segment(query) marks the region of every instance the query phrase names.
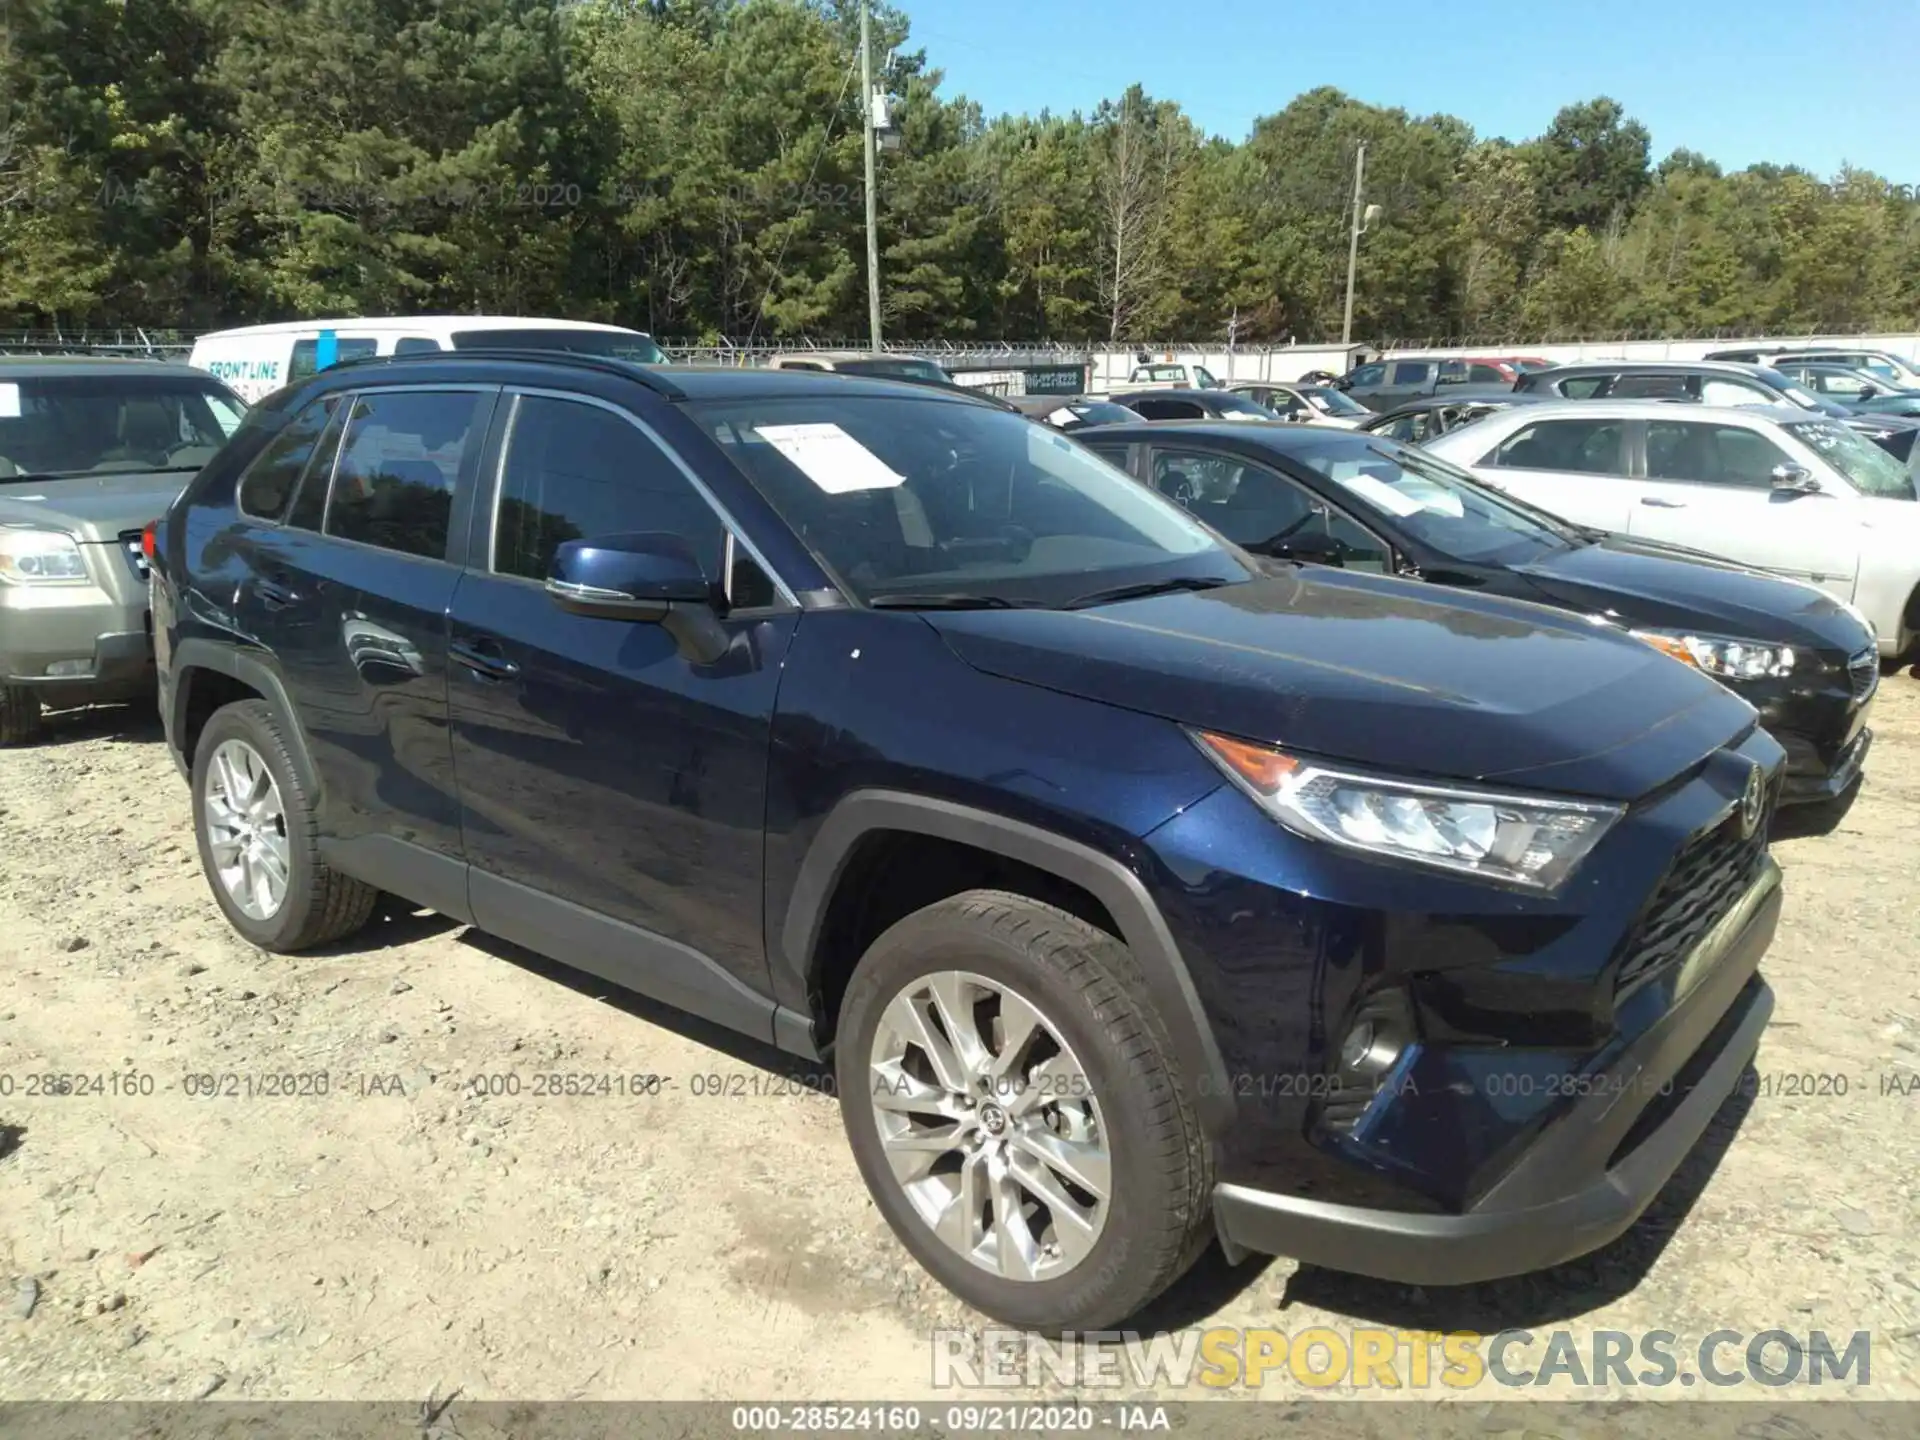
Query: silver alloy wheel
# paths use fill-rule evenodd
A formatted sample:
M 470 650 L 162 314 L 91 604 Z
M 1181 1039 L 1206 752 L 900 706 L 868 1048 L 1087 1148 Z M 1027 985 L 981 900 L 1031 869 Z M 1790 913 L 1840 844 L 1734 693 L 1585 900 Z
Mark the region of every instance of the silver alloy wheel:
M 290 850 L 284 808 L 278 787 L 263 757 L 244 740 L 230 739 L 221 743 L 210 758 L 205 781 L 204 810 L 208 844 L 219 882 L 242 912 L 254 920 L 270 920 L 285 901 L 290 874 Z
M 1057 1027 L 1028 1000 L 996 981 L 968 972 L 946 971 L 920 977 L 887 1004 L 869 1055 L 871 1099 L 882 1151 L 914 1210 L 943 1243 L 987 1271 L 1012 1280 L 1051 1280 L 1071 1270 L 1088 1256 L 1106 1223 L 1113 1185 L 1108 1137 L 1090 1079 Z

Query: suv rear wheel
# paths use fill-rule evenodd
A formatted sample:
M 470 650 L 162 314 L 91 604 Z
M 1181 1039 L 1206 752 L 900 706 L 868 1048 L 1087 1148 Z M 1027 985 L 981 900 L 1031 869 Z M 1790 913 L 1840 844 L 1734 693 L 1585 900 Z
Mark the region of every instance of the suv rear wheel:
M 28 687 L 0 685 L 0 746 L 26 743 L 37 736 L 41 727 L 41 707 L 38 697 Z
M 192 770 L 193 819 L 202 866 L 216 900 L 234 928 L 252 945 L 287 954 L 338 939 L 364 926 L 380 893 L 374 888 L 330 869 L 319 858 L 314 814 L 271 706 L 260 700 L 227 705 L 210 717 L 197 743 Z
M 836 1069 L 845 1125 L 863 1177 L 894 1232 L 927 1270 L 968 1304 L 1004 1322 L 1047 1331 L 1109 1327 L 1135 1313 L 1184 1273 L 1206 1243 L 1212 1163 L 1190 1101 L 1168 1059 L 1169 1043 L 1132 954 L 1120 941 L 1066 913 L 1018 895 L 976 890 L 938 903 L 900 920 L 873 943 L 849 982 L 838 1031 Z

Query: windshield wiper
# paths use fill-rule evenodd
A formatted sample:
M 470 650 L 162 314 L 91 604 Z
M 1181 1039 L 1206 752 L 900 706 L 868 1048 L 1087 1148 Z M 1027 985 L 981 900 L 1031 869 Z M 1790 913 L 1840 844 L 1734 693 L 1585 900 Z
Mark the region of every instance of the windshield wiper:
M 872 597 L 867 603 L 873 609 L 953 610 L 986 609 L 1047 608 L 1038 601 L 1015 600 L 996 595 L 964 592 L 915 594 L 911 593 L 885 594 Z
M 1069 601 L 1061 608 L 1071 610 L 1172 592 L 1206 590 L 1230 584 L 1230 580 L 1213 576 L 1189 576 L 1117 587 L 1086 593 Z

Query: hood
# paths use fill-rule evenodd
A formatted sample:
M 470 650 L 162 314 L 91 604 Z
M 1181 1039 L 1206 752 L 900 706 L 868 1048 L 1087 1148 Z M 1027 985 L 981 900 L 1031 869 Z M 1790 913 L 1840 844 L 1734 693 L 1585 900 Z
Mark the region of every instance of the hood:
M 192 477 L 189 471 L 161 473 L 117 472 L 51 480 L 11 479 L 0 481 L 0 524 L 27 523 L 66 530 L 83 540 L 110 542 L 127 530 L 140 528 L 161 516 Z
M 1812 586 L 1764 574 L 1700 552 L 1616 535 L 1590 546 L 1554 554 L 1515 569 L 1545 601 L 1583 613 L 1605 614 L 1627 625 L 1678 629 L 1779 643 L 1848 656 L 1872 644 L 1871 633 L 1831 595 Z
M 1393 772 L 1628 800 L 1666 783 L 1750 728 L 1756 712 L 1723 686 L 1637 641 L 1541 606 L 1436 589 L 1421 583 L 1312 567 L 1214 590 L 1154 596 L 1092 609 L 931 612 L 924 616 L 964 661 L 985 672 L 1187 724 Z

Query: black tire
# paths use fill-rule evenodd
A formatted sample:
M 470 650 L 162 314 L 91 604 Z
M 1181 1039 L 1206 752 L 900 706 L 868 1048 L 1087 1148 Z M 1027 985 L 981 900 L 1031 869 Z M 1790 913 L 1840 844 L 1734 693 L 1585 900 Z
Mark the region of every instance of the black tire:
M 25 744 L 37 738 L 41 729 L 42 709 L 37 695 L 28 687 L 0 685 L 0 745 L 12 745 Z
M 851 977 L 836 1031 L 836 1075 L 849 1142 L 870 1192 L 895 1234 L 925 1269 L 970 1306 L 1002 1322 L 1041 1332 L 1111 1328 L 1139 1311 L 1189 1269 L 1210 1240 L 1211 1151 L 1192 1107 L 1188 1084 L 1170 1061 L 1171 1045 L 1132 953 L 1122 942 L 1065 912 L 1016 894 L 971 890 L 899 920 L 873 943 Z M 1085 1259 L 1052 1280 L 1010 1280 L 976 1265 L 936 1236 L 901 1189 L 887 1162 L 868 1093 L 870 1055 L 883 1012 L 896 995 L 923 976 L 946 970 L 966 970 L 1014 990 L 1041 1011 L 1082 1062 L 1099 1106 L 1112 1160 L 1111 1197 L 1104 1227 Z
M 266 701 L 252 700 L 226 705 L 207 720 L 197 743 L 192 768 L 192 805 L 195 836 L 202 867 L 215 899 L 233 928 L 255 947 L 278 953 L 293 953 L 338 940 L 366 925 L 380 893 L 376 888 L 328 868 L 319 858 L 315 811 L 290 755 L 278 717 Z M 205 811 L 206 777 L 211 758 L 220 744 L 233 738 L 246 742 L 264 759 L 282 799 L 288 841 L 289 873 L 286 894 L 276 914 L 265 920 L 253 919 L 237 907 L 218 878 L 210 849 Z

